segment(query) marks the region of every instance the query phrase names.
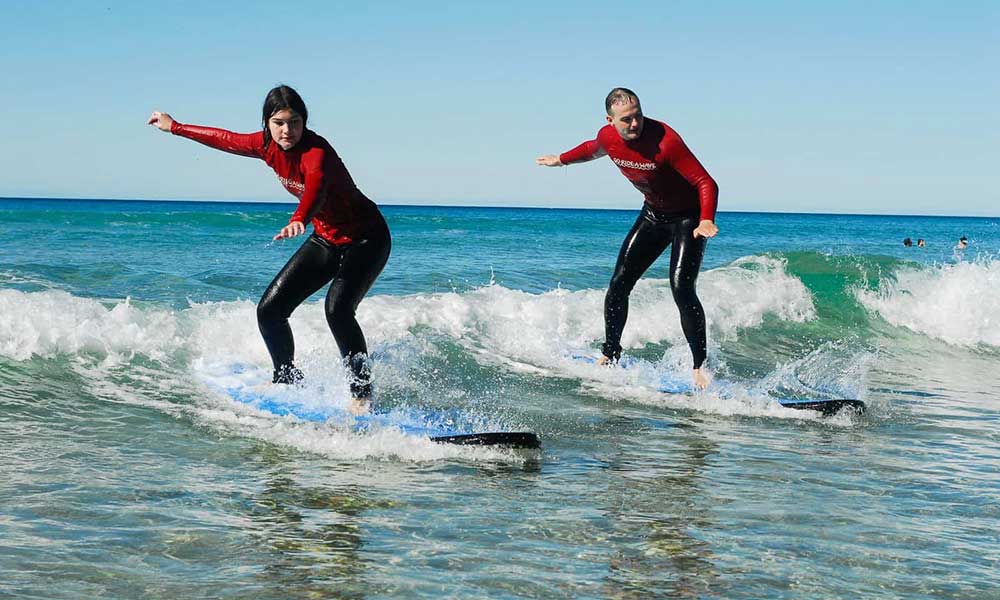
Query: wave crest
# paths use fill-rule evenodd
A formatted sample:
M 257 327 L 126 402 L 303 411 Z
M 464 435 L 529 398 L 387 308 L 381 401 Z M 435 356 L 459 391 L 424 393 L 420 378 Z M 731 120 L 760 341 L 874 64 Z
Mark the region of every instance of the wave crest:
M 855 294 L 861 304 L 891 324 L 959 346 L 973 346 L 979 344 L 1000 347 L 1000 277 L 1000 261 L 994 259 L 941 265 L 930 269 L 906 268 L 898 270 L 892 278 L 882 278 L 877 289 L 856 289 Z
M 181 311 L 133 304 L 128 300 L 110 302 L 76 297 L 62 291 L 26 292 L 0 289 L 0 356 L 21 360 L 65 354 L 142 354 L 159 360 L 182 351 L 191 359 L 228 360 L 264 364 L 270 362 L 257 330 L 254 304 L 248 301 L 196 303 Z M 468 292 L 369 297 L 359 306 L 358 317 L 372 347 L 430 333 L 511 358 L 531 358 L 564 354 L 566 349 L 592 345 L 604 339 L 603 288 L 574 291 L 560 289 L 534 294 L 491 284 Z M 766 257 L 749 257 L 701 274 L 698 291 L 707 312 L 710 339 L 734 338 L 741 328 L 756 327 L 769 313 L 782 320 L 803 321 L 816 317 L 810 292 L 798 279 L 787 274 L 782 260 Z M 629 320 L 622 345 L 635 348 L 652 343 L 685 345 L 678 315 L 667 280 L 643 279 L 631 295 Z M 291 316 L 299 355 L 335 353 L 321 302 L 308 302 Z
M 50 357 L 59 354 L 96 353 L 104 356 L 140 353 L 155 358 L 160 358 L 176 349 L 183 343 L 178 335 L 176 319 L 173 311 L 135 307 L 127 298 L 109 307 L 96 300 L 76 297 L 62 291 L 24 292 L 13 290 L 0 290 L 0 355 L 17 360 L 27 360 L 33 356 Z

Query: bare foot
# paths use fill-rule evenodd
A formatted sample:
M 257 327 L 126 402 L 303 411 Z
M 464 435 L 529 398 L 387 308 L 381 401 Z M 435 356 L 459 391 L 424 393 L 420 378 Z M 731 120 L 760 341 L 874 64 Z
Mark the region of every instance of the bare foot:
M 711 379 L 708 373 L 700 369 L 693 369 L 693 380 L 694 386 L 698 389 L 703 389 L 707 388 L 711 380 Z
M 367 415 L 371 409 L 371 403 L 369 399 L 365 398 L 352 398 L 347 408 L 348 412 L 354 416 L 360 416 Z
M 607 356 L 602 356 L 598 359 L 596 364 L 599 366 L 604 366 L 609 364 L 610 360 Z

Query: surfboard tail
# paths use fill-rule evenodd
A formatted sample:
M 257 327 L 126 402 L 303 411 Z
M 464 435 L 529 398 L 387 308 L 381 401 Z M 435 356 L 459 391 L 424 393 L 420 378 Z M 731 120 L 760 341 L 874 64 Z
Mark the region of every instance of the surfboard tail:
M 495 446 L 519 449 L 537 449 L 541 447 L 541 443 L 536 434 L 529 432 L 488 432 L 482 433 L 461 434 L 431 437 L 431 442 L 460 445 L 483 446 Z
M 865 413 L 866 407 L 863 401 L 854 399 L 829 399 L 825 400 L 780 400 L 781 405 L 787 408 L 818 411 L 825 416 L 833 415 L 845 409 L 850 410 L 859 415 Z

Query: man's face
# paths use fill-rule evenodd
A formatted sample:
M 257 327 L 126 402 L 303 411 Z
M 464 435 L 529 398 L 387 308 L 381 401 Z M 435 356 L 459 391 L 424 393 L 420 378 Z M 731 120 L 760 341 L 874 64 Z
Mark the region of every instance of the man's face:
M 608 122 L 612 124 L 624 141 L 632 141 L 636 139 L 641 135 L 644 121 L 640 104 L 637 102 L 628 102 L 626 103 L 616 103 L 611 106 L 611 114 L 607 116 Z

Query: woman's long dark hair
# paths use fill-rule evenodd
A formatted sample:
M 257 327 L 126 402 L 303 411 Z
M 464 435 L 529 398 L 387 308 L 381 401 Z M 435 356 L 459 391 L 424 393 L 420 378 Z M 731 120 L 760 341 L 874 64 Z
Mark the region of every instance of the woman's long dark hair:
M 292 88 L 286 85 L 279 85 L 269 91 L 264 100 L 262 112 L 262 121 L 264 141 L 264 149 L 268 147 L 272 140 L 268 125 L 269 118 L 279 111 L 289 109 L 301 116 L 304 129 L 308 118 L 308 111 L 300 95 Z

